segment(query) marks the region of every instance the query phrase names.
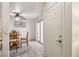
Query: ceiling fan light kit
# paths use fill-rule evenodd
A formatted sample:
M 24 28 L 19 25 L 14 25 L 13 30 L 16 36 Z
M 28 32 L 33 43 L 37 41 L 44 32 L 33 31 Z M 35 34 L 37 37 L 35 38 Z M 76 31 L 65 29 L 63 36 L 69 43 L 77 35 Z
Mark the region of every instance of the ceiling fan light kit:
M 19 20 L 20 20 L 20 17 L 17 17 L 14 19 Z

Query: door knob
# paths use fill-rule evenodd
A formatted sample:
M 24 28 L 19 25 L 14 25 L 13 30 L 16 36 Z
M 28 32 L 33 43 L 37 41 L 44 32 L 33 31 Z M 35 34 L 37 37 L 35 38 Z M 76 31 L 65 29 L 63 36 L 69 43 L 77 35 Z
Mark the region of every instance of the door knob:
M 62 43 L 62 40 L 60 39 L 55 41 L 58 41 L 56 42 Z
M 62 35 L 59 35 L 59 38 L 62 38 Z

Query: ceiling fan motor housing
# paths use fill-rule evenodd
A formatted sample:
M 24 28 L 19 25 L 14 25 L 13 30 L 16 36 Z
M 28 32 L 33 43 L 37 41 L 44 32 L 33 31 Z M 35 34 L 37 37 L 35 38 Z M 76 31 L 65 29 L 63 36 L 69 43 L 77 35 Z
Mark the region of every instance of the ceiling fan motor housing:
M 15 17 L 19 17 L 19 13 L 16 13 Z

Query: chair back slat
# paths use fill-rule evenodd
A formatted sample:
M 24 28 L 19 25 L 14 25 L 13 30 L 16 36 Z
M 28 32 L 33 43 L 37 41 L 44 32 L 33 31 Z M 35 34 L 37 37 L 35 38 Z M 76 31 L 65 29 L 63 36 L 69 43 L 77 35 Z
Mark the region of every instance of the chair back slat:
M 9 36 L 10 39 L 18 39 L 19 37 L 18 38 L 19 34 L 20 33 L 15 32 L 11 32 Z
M 27 34 L 26 38 L 28 39 L 28 31 Z
M 0 32 L 0 41 L 2 41 L 2 32 Z

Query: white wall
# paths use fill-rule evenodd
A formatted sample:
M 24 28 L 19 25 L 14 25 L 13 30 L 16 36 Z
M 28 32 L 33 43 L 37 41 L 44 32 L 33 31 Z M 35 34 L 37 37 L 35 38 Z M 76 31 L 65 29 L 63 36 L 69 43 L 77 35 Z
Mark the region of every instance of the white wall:
M 2 30 L 2 18 L 0 18 L 0 33 Z
M 31 40 L 36 40 L 36 19 L 29 19 L 27 20 L 28 24 L 27 22 L 28 26 L 29 38 Z
M 9 47 L 9 32 L 10 28 L 9 30 L 10 25 L 9 18 L 9 3 L 7 2 L 3 2 L 2 5 L 2 29 L 3 35 L 2 40 L 3 38 L 2 43 L 2 56 L 7 57 L 9 56 L 9 50 L 10 52 Z
M 72 4 L 72 27 L 73 25 L 72 30 L 72 55 L 75 56 L 79 57 L 79 3 L 75 2 L 73 3 Z
M 73 39 L 72 42 L 75 43 L 73 42 L 79 41 L 79 3 L 72 3 L 72 24 L 73 28 L 72 26 L 72 31 L 73 37 L 72 35 Z
M 22 33 L 22 37 L 26 37 L 27 32 L 29 32 L 29 40 L 36 40 L 36 19 L 29 19 L 25 20 L 26 24 L 26 27 L 21 28 L 23 27 L 18 28 L 14 26 L 14 23 L 15 19 L 14 18 L 10 18 L 10 23 L 11 25 L 10 26 L 11 30 L 16 30 L 20 32 L 21 35 Z
M 2 29 L 2 3 L 0 1 L 0 32 Z
M 2 3 L 0 1 L 0 32 L 2 32 Z M 2 51 L 0 49 L 0 57 L 2 55 Z

